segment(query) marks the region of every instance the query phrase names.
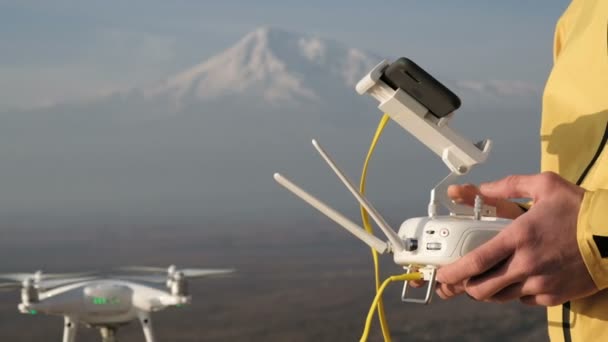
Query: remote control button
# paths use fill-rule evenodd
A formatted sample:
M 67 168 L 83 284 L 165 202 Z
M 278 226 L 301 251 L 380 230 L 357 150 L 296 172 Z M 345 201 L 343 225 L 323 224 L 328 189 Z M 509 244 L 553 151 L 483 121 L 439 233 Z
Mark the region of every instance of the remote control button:
M 439 242 L 430 242 L 426 244 L 427 251 L 428 250 L 441 250 L 442 244 Z
M 439 235 L 442 237 L 446 237 L 450 235 L 449 229 L 445 228 L 444 228 L 439 231 Z
M 418 247 L 418 241 L 417 239 L 409 238 L 407 239 L 405 239 L 405 250 L 408 251 L 415 251 Z

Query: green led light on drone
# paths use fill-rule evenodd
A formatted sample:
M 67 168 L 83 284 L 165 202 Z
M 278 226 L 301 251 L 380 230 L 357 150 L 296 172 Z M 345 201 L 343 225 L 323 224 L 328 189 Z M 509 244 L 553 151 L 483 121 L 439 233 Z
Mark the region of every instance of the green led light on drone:
M 30 312 L 29 313 L 33 315 L 37 314 L 38 313 L 37 310 L 32 309 L 28 311 Z
M 117 304 L 120 304 L 120 299 L 118 298 L 112 297 L 114 298 L 96 297 L 92 297 L 92 303 L 95 305 Z
M 101 297 L 93 297 L 92 302 L 96 305 L 101 305 L 109 303 L 107 302 L 109 301 L 105 298 Z

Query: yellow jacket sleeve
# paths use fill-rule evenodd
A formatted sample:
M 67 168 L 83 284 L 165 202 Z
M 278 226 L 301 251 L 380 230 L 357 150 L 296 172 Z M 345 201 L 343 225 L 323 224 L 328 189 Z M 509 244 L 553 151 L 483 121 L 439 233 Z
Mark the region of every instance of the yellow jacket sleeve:
M 608 190 L 600 189 L 593 191 L 587 191 L 584 196 L 581 205 L 578 218 L 577 239 L 580 252 L 588 270 L 598 289 L 602 290 L 608 287 Z

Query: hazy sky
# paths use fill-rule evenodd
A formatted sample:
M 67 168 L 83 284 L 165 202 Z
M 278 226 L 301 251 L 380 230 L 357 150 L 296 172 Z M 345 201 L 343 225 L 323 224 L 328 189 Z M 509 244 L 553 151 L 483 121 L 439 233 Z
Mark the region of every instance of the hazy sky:
M 49 1 L 1 0 L 0 5 L 0 109 L 37 106 L 63 101 L 71 101 L 155 81 L 201 61 L 231 45 L 246 33 L 260 26 L 269 25 L 306 33 L 313 33 L 385 56 L 405 55 L 423 63 L 427 68 L 453 79 L 478 81 L 497 80 L 520 81 L 541 88 L 551 64 L 551 46 L 555 21 L 568 4 L 567 0 L 511 1 L 362 1 L 358 0 L 260 1 L 191 1 L 187 0 L 165 1 L 156 0 L 106 1 L 61 0 Z
M 551 66 L 553 33 L 556 21 L 569 2 L 565 0 L 509 1 L 363 1 L 357 0 L 259 1 L 127 0 L 115 1 L 55 0 L 51 1 L 0 0 L 0 182 L 3 186 L 0 214 L 30 217 L 34 212 L 57 217 L 93 213 L 101 217 L 201 215 L 250 219 L 254 214 L 265 220 L 282 212 L 311 218 L 310 209 L 290 197 L 272 181 L 271 173 L 283 170 L 318 195 L 343 208 L 358 209 L 308 145 L 311 137 L 319 137 L 330 151 L 335 151 L 350 175 L 356 174 L 373 125 L 379 116 L 369 99 L 357 98 L 354 92 L 329 78 L 321 83 L 337 90 L 323 93 L 334 107 L 316 110 L 304 106 L 295 111 L 273 110 L 264 102 L 257 108 L 193 102 L 191 109 L 175 117 L 165 115 L 162 97 L 151 102 L 117 96 L 89 102 L 82 100 L 134 87 L 152 84 L 200 63 L 234 45 L 248 33 L 264 25 L 319 36 L 380 56 L 411 58 L 454 89 L 464 102 L 454 126 L 470 139 L 491 138 L 496 142 L 490 163 L 475 175 L 475 181 L 498 178 L 510 173 L 535 172 L 538 168 L 538 131 L 541 92 Z M 378 151 L 370 181 L 370 197 L 385 209 L 405 215 L 405 210 L 424 211 L 429 188 L 447 172 L 437 158 L 403 131 L 392 126 Z M 287 59 L 290 71 L 310 78 L 315 91 L 323 91 L 305 67 L 306 59 Z M 167 120 L 150 120 L 155 109 Z M 352 97 L 337 100 L 342 92 Z M 252 88 L 265 87 L 263 81 Z M 64 102 L 68 105 L 44 106 Z M 13 111 L 41 107 L 37 110 Z

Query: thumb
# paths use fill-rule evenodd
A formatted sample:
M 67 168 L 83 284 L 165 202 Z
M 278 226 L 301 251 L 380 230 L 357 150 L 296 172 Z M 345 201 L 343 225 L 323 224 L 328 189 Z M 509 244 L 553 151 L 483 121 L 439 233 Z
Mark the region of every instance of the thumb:
M 511 175 L 497 181 L 480 184 L 480 191 L 484 196 L 508 199 L 511 198 L 529 198 L 536 199 L 538 196 L 540 187 L 543 182 L 543 175 L 539 174 L 533 175 Z

